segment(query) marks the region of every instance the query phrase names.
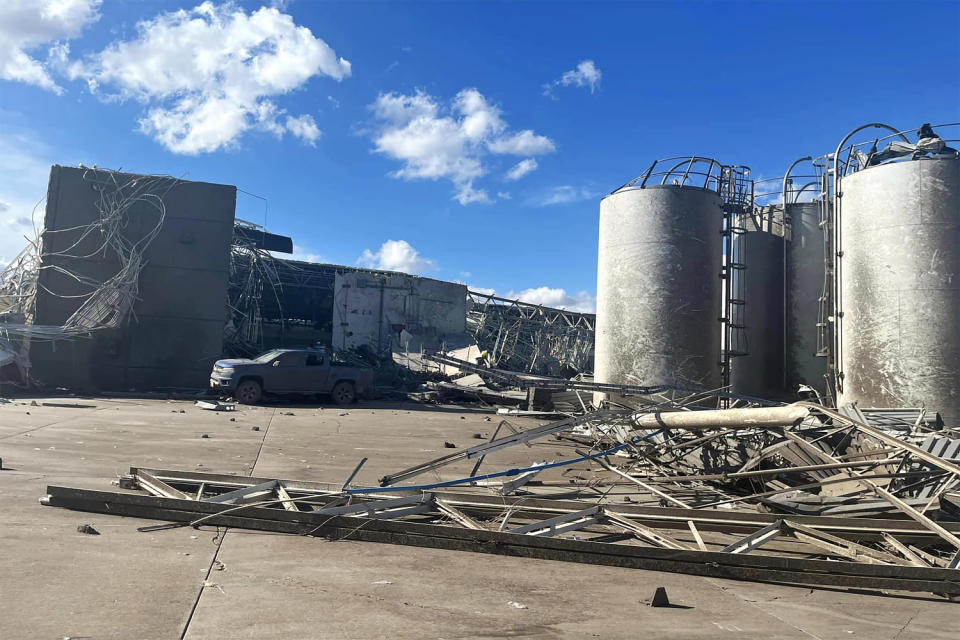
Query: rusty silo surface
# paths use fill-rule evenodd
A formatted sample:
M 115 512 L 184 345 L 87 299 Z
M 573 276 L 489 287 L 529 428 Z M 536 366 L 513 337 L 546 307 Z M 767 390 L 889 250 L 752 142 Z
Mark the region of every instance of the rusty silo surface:
M 825 284 L 825 263 L 823 233 L 820 223 L 821 204 L 817 202 L 788 204 L 787 211 L 790 222 L 789 240 L 786 245 L 786 352 L 784 384 L 787 392 L 794 393 L 800 383 L 811 386 L 824 396 L 826 389 L 826 358 L 817 356 L 817 323 L 819 319 L 819 300 Z
M 734 393 L 763 398 L 781 398 L 784 394 L 783 376 L 784 350 L 784 320 L 783 237 L 761 229 L 751 220 L 744 225 L 747 231 L 743 235 L 743 251 L 745 268 L 740 276 L 745 280 L 742 289 L 745 302 L 743 316 L 745 326 L 746 354 L 733 359 L 731 367 L 731 388 Z
M 644 187 L 624 187 L 603 199 L 600 209 L 595 375 L 598 382 L 628 384 L 673 384 L 714 389 L 721 386 L 720 352 L 721 280 L 721 256 L 722 200 L 714 190 L 682 185 L 659 185 Z
M 947 424 L 960 424 L 960 158 L 923 158 L 867 168 L 842 179 L 839 219 L 840 244 L 838 309 L 842 313 L 838 352 L 842 376 L 840 402 L 856 402 L 865 407 L 923 406 L 941 412 Z

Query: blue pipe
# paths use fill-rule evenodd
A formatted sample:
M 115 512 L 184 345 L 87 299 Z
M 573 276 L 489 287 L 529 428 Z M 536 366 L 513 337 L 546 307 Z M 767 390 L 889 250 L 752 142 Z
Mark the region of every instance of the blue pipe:
M 552 468 L 569 465 L 614 453 L 631 445 L 637 444 L 661 433 L 662 429 L 642 437 L 636 436 L 628 442 L 597 453 L 569 460 L 541 465 L 522 468 L 514 468 L 503 471 L 428 484 L 384 487 L 362 487 L 344 490 L 343 493 L 352 494 L 365 494 L 410 491 L 420 491 L 467 484 L 477 481 L 509 476 L 514 476 L 534 470 L 541 471 Z

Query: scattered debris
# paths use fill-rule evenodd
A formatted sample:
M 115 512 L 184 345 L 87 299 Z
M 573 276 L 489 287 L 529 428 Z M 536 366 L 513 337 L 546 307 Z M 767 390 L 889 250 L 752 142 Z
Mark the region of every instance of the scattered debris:
M 516 609 L 528 609 L 528 606 L 519 602 L 513 601 L 509 601 L 507 604 L 512 607 Z
M 77 527 L 77 532 L 90 535 L 100 535 L 100 532 L 93 527 L 92 525 L 88 524 L 82 524 Z
M 456 444 L 446 441 L 445 441 L 443 446 L 446 448 L 456 448 Z
M 195 403 L 196 406 L 202 409 L 216 411 L 236 411 L 236 406 L 232 403 L 227 403 L 219 401 L 212 401 L 197 400 Z

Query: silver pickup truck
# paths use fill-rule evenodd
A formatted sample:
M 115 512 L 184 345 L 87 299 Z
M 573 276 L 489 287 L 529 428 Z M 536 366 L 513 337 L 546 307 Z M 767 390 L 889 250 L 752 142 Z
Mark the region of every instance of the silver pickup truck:
M 211 373 L 210 384 L 211 390 L 230 395 L 243 404 L 257 404 L 262 398 L 264 393 L 277 394 L 327 394 L 339 405 L 351 404 L 359 397 L 370 397 L 374 390 L 373 369 L 336 362 L 325 349 L 273 349 L 251 359 L 224 359 L 216 362 Z

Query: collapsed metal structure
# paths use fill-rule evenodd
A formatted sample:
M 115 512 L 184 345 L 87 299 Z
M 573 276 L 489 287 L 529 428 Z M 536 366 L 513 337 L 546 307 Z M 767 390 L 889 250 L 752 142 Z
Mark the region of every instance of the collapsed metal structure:
M 531 373 L 556 376 L 565 374 L 592 373 L 596 316 L 592 314 L 574 312 L 546 307 L 468 290 L 467 326 L 480 350 L 486 353 L 486 358 L 491 366 Z
M 776 407 L 661 412 L 602 411 L 514 433 L 382 478 L 381 487 L 357 487 L 350 484 L 362 462 L 344 485 L 166 470 L 132 468 L 119 484 L 131 494 L 51 486 L 42 502 L 50 506 L 168 521 L 141 531 L 155 531 L 183 526 L 224 526 L 320 537 L 500 554 L 737 579 L 881 590 L 929 592 L 952 598 L 960 595 L 960 522 L 944 517 L 949 504 L 960 508 L 960 494 L 949 494 L 960 482 L 960 439 L 952 441 L 949 458 L 908 441 L 929 436 L 921 418 L 906 438 L 810 402 Z M 479 467 L 495 451 L 559 434 L 581 443 L 577 458 L 480 474 Z M 599 464 L 591 479 L 567 495 L 575 499 L 546 498 L 527 491 L 534 475 L 580 463 Z M 417 485 L 395 485 L 397 481 L 475 459 L 469 476 Z M 804 500 L 776 500 L 815 487 L 823 492 L 840 487 L 841 504 L 804 510 Z M 744 512 L 716 507 L 763 503 L 772 513 Z M 484 485 L 498 494 L 476 491 Z

